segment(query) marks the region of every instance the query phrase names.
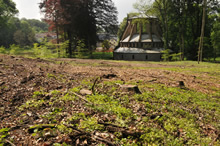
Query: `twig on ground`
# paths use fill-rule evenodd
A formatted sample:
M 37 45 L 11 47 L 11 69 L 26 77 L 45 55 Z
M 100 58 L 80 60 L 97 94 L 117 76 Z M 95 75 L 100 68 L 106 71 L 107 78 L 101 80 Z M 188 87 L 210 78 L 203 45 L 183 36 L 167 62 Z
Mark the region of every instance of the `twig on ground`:
M 95 96 L 95 86 L 98 80 L 102 78 L 101 77 L 97 77 L 94 82 L 92 88 L 92 92 Z
M 115 144 L 110 141 L 97 136 L 93 136 L 94 138 L 95 139 L 103 142 L 111 146 L 116 146 L 118 144 Z
M 86 99 L 84 99 L 86 98 L 74 92 L 70 92 L 73 94 L 86 102 L 93 105 L 95 104 L 90 102 Z
M 9 141 L 10 140 L 4 140 L 12 146 L 16 146 L 16 145 Z

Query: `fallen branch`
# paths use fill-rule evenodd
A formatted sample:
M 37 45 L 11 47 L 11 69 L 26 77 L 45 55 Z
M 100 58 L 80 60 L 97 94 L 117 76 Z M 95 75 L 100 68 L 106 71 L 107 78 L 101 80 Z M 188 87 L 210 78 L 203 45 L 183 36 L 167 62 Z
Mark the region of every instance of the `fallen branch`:
M 79 129 L 76 128 L 76 127 L 69 125 L 65 124 L 65 126 L 74 130 L 78 132 L 79 132 L 79 136 L 84 135 L 86 135 L 90 137 L 103 142 L 111 146 L 116 146 L 116 144 L 115 144 L 110 141 L 98 136 L 94 135 L 90 133 L 88 133 Z M 79 137 L 77 136 L 75 135 L 75 137 Z
M 110 141 L 97 136 L 93 136 L 94 138 L 95 139 L 103 142 L 108 144 L 110 146 L 116 146 L 118 144 L 115 144 Z
M 16 145 L 9 141 L 10 140 L 4 140 L 12 146 L 16 146 Z
M 74 92 L 70 92 L 73 94 L 86 102 L 90 104 L 94 105 L 94 103 L 89 102 L 86 98 Z

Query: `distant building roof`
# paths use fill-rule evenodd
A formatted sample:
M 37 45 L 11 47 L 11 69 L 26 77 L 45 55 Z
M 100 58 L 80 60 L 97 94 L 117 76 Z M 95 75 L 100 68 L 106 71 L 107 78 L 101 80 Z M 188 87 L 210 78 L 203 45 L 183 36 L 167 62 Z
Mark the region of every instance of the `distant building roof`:
M 147 49 L 149 50 L 139 48 L 135 48 L 125 47 L 121 47 L 117 48 L 114 52 L 119 53 L 161 53 L 161 51 L 165 50 L 162 48 L 155 48 L 151 50 Z
M 101 41 L 115 39 L 113 40 L 117 40 L 117 36 L 115 35 L 110 34 L 106 33 L 98 33 L 100 34 L 96 34 L 98 35 L 98 39 Z

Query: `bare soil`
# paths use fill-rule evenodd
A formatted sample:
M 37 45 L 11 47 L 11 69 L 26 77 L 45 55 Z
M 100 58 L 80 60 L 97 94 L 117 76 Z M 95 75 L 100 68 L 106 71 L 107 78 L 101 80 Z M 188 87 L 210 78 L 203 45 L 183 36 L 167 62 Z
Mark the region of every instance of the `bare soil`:
M 47 124 L 47 121 L 42 121 L 39 115 L 44 113 L 49 105 L 44 105 L 37 111 L 23 111 L 17 110 L 21 105 L 32 98 L 34 92 L 43 89 L 47 92 L 54 90 L 59 90 L 64 92 L 75 87 L 79 86 L 82 80 L 106 76 L 111 75 L 115 75 L 114 79 L 120 80 L 125 83 L 142 81 L 143 82 L 156 83 L 163 84 L 169 87 L 179 87 L 179 81 L 183 81 L 186 88 L 205 93 L 211 93 L 215 92 L 212 87 L 220 89 L 219 81 L 208 73 L 196 73 L 192 74 L 191 72 L 178 72 L 169 70 L 169 68 L 173 68 L 175 66 L 170 66 L 166 64 L 159 63 L 155 64 L 151 63 L 125 62 L 120 62 L 100 60 L 62 59 L 45 60 L 41 59 L 33 59 L 16 56 L 0 55 L 0 129 L 5 128 L 10 128 L 10 138 L 14 140 L 12 144 L 10 139 L 6 140 L 6 145 L 50 145 L 55 142 L 67 142 L 72 141 L 72 144 L 86 145 L 95 145 L 101 142 L 108 145 L 112 143 L 105 139 L 99 138 L 91 138 L 87 142 L 76 139 L 73 141 L 74 138 L 68 135 L 59 135 L 50 140 L 51 142 L 46 142 L 46 138 L 42 140 L 36 141 L 29 129 L 31 125 L 42 124 Z M 87 111 L 87 114 L 94 114 L 90 109 L 83 106 L 84 101 L 78 101 L 73 104 L 75 108 L 65 105 L 67 110 Z M 61 77 L 66 82 L 63 82 L 55 77 Z M 176 65 L 176 68 L 185 68 L 185 66 L 180 66 Z M 25 112 L 27 116 L 22 116 Z M 59 122 L 64 117 L 60 117 Z M 66 114 L 71 114 L 71 112 L 67 112 Z

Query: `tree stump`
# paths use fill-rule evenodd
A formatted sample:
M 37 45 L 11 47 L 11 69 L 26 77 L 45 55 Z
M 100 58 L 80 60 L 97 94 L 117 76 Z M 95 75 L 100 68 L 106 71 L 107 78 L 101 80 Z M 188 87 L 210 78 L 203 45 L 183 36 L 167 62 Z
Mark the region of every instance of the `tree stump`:
M 132 92 L 138 94 L 142 94 L 139 89 L 137 85 L 120 85 L 120 86 L 123 91 Z
M 181 89 L 186 87 L 185 86 L 185 85 L 183 81 L 179 81 L 179 86 Z

